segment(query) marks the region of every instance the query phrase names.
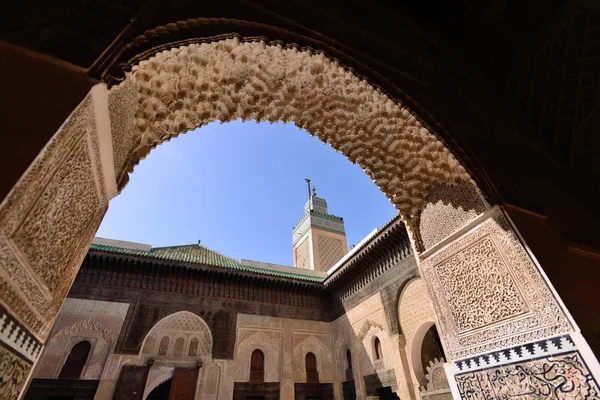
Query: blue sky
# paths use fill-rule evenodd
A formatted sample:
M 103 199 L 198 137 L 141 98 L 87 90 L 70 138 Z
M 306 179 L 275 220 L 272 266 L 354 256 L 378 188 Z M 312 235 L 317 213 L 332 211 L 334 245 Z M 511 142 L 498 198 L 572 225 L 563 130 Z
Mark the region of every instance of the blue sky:
M 356 244 L 374 229 L 380 227 L 395 215 L 396 211 L 383 194 L 359 167 L 350 163 L 344 156 L 291 124 L 274 124 L 236 121 L 226 124 L 214 123 L 178 137 L 156 148 L 136 168 L 127 187 L 110 204 L 97 236 L 150 244 L 154 247 L 202 242 L 206 246 L 237 259 L 248 259 L 292 266 L 291 229 L 303 215 L 303 208 L 307 198 L 307 188 L 304 178 L 309 178 L 317 189 L 318 196 L 327 200 L 330 213 L 344 218 L 348 245 Z

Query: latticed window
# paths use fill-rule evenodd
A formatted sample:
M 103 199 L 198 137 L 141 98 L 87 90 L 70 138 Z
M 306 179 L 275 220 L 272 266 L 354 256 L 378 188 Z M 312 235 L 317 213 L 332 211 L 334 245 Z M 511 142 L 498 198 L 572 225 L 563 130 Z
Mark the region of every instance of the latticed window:
M 190 356 L 195 357 L 197 354 L 197 352 L 199 344 L 199 340 L 196 338 L 192 338 L 192 341 L 191 339 L 190 344 L 188 352 L 188 356 Z
M 345 368 L 346 381 L 347 380 L 352 380 L 353 378 L 352 364 L 351 353 L 349 349 L 348 349 L 346 353 Z
M 305 358 L 306 374 L 306 379 L 307 383 L 319 383 L 319 378 L 317 368 L 317 361 L 315 355 L 311 352 L 307 353 Z
M 90 341 L 81 341 L 73 346 L 63 366 L 59 375 L 59 378 L 70 379 L 79 379 L 88 358 L 91 347 Z
M 251 356 L 250 377 L 249 381 L 254 382 L 264 382 L 264 354 L 261 350 L 257 349 L 252 352 Z
M 170 340 L 168 336 L 163 336 L 160 341 L 158 351 L 158 355 L 166 355 L 168 350 Z

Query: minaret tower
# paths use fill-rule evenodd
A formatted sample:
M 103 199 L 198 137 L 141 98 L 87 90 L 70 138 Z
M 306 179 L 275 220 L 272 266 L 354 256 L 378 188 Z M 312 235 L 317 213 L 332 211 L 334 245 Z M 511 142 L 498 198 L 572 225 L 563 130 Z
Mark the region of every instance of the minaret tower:
M 311 193 L 310 179 L 306 179 L 308 186 L 308 199 L 304 208 L 304 215 L 293 229 L 294 267 L 319 271 L 327 271 L 332 267 L 348 252 L 343 218 L 329 214 L 326 200 L 318 197 L 314 186 Z

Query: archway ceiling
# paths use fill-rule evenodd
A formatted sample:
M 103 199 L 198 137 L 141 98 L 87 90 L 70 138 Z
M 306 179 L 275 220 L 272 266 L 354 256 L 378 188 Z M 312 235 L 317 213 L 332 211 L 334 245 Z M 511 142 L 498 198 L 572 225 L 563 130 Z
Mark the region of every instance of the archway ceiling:
M 50 1 L 25 0 L 5 5 L 0 16 L 0 38 L 36 51 L 51 55 L 88 69 L 95 77 L 132 58 L 122 46 L 152 28 L 192 17 L 217 17 L 259 22 L 299 34 L 307 40 L 305 44 L 272 35 L 266 37 L 309 46 L 316 40 L 329 45 L 328 53 L 370 80 L 415 111 L 452 150 L 488 196 L 546 214 L 553 214 L 552 208 L 569 210 L 570 216 L 559 223 L 575 239 L 589 243 L 585 219 L 596 220 L 595 200 L 600 196 L 599 171 L 588 169 L 598 164 L 589 159 L 594 135 L 577 131 L 585 118 L 599 103 L 599 79 L 591 73 L 600 54 L 597 38 L 598 14 L 591 2 L 578 3 L 559 0 L 533 0 L 525 2 L 457 1 L 444 0 L 419 2 L 379 0 L 352 0 L 348 2 L 247 0 L 193 2 L 187 0 L 161 1 L 143 0 L 124 2 L 116 0 L 58 3 Z M 511 130 L 533 145 L 534 158 L 547 158 L 543 167 L 524 161 L 522 155 L 505 154 L 515 146 L 513 138 L 503 135 L 506 130 Z M 547 203 L 546 196 L 531 181 L 547 180 L 574 199 L 557 207 Z M 519 173 L 531 168 L 549 171 L 543 178 Z M 338 50 L 353 60 L 345 60 L 331 51 Z M 187 35 L 167 30 L 164 35 Z M 163 37 L 154 45 L 174 40 Z M 579 220 L 576 228 L 570 227 L 570 220 Z M 494 184 L 494 188 L 484 185 L 489 178 Z M 587 138 L 573 142 L 574 136 Z

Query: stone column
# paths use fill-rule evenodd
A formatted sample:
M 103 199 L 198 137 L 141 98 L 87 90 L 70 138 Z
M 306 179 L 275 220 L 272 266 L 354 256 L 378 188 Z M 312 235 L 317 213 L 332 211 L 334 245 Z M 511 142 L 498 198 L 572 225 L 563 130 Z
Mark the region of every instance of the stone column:
M 509 219 L 499 206 L 490 207 L 471 184 L 433 186 L 419 219 L 412 219 L 410 226 L 415 247 L 421 250 L 418 255 L 421 273 L 427 284 L 440 335 L 448 361 L 446 369 L 455 398 L 481 398 L 528 397 L 544 394 L 549 398 L 583 398 L 600 392 L 598 362 L 581 336 L 577 327 L 533 256 Z
M 92 239 L 108 207 L 108 200 L 117 193 L 113 161 L 113 154 L 108 105 L 108 92 L 104 83 L 95 86 L 68 118 L 0 205 L 0 326 L 0 380 L 0 398 L 19 398 L 24 395 L 25 384 L 42 349 L 50 329 L 69 290 Z

